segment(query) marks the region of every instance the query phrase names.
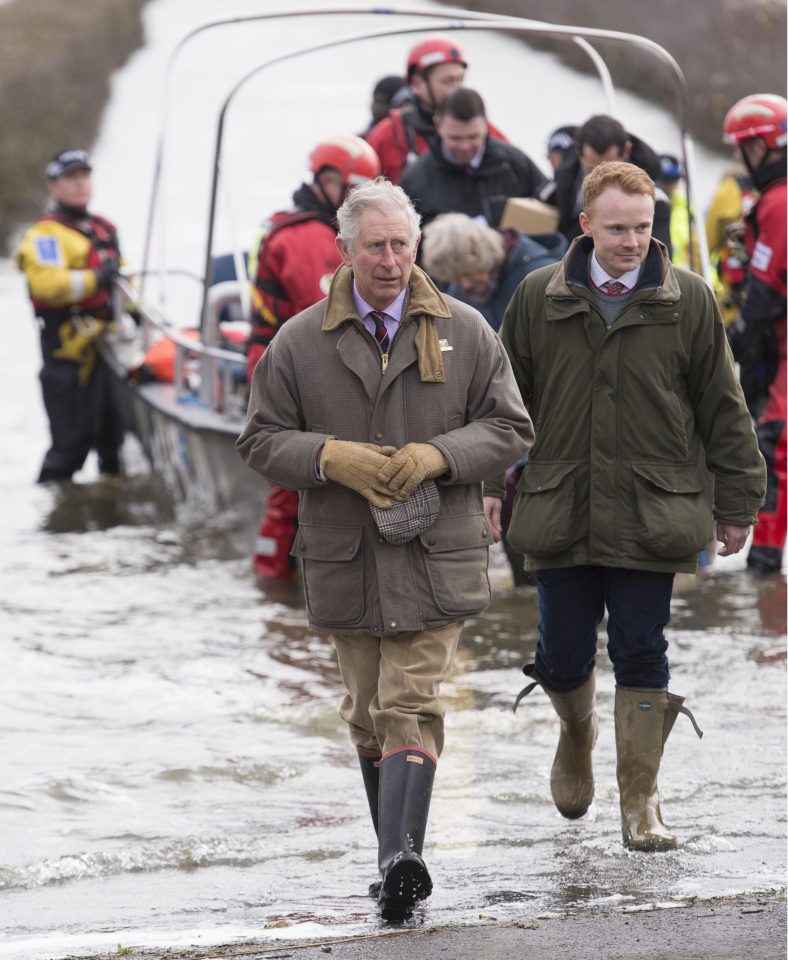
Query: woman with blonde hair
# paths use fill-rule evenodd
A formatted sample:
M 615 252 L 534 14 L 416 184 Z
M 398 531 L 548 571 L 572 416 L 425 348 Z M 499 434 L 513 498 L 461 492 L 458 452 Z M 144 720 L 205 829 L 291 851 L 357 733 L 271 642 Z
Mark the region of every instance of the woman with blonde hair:
M 493 329 L 498 331 L 508 302 L 522 279 L 533 270 L 560 260 L 568 245 L 561 234 L 526 236 L 513 231 L 498 231 L 461 213 L 447 213 L 437 217 L 424 228 L 422 243 L 422 265 L 434 280 L 445 286 L 448 294 L 475 307 L 482 314 Z
M 440 284 L 447 285 L 448 294 L 475 307 L 495 331 L 499 330 L 505 310 L 515 290 L 526 275 L 539 267 L 558 262 L 567 248 L 567 240 L 559 233 L 527 237 L 511 230 L 500 231 L 460 213 L 441 214 L 424 227 L 421 247 L 423 268 Z M 506 537 L 516 485 L 525 463 L 525 457 L 507 470 L 507 490 L 502 511 L 503 546 L 510 564 L 515 587 L 534 584 L 534 578 L 524 570 L 524 557 L 511 549 Z

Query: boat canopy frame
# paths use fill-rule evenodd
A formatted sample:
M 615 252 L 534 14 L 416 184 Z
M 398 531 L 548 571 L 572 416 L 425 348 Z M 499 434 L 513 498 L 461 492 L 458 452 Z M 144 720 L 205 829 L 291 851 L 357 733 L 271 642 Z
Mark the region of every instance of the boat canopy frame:
M 688 127 L 689 99 L 687 81 L 675 58 L 657 43 L 640 35 L 610 30 L 554 24 L 523 18 L 451 8 L 429 9 L 400 6 L 345 5 L 333 7 L 307 7 L 217 19 L 194 28 L 179 41 L 168 59 L 164 80 L 162 121 L 157 142 L 152 190 L 148 210 L 139 290 L 132 297 L 145 322 L 149 322 L 176 343 L 177 369 L 181 369 L 183 350 L 199 353 L 202 363 L 200 397 L 210 408 L 221 412 L 226 391 L 227 351 L 219 348 L 218 312 L 211 308 L 211 290 L 214 254 L 213 249 L 222 166 L 222 153 L 227 112 L 236 95 L 252 78 L 277 65 L 309 54 L 384 37 L 424 32 L 493 31 L 528 37 L 563 39 L 576 44 L 587 53 L 601 81 L 609 112 L 614 113 L 614 90 L 608 67 L 591 41 L 599 41 L 633 47 L 652 56 L 667 68 L 675 84 L 676 104 L 674 113 L 679 129 L 687 192 L 689 227 L 697 242 L 690 250 L 692 265 L 711 284 L 711 267 L 705 233 L 697 218 L 693 194 L 697 168 L 693 141 Z M 172 76 L 178 56 L 188 43 L 208 30 L 259 21 L 317 16 L 366 15 L 385 17 L 416 17 L 430 22 L 376 28 L 324 40 L 271 57 L 257 64 L 232 85 L 219 110 L 212 164 L 211 187 L 206 236 L 200 315 L 202 343 L 175 336 L 162 314 L 146 305 L 144 294 L 145 278 L 154 273 L 161 277 L 171 272 L 164 265 L 165 244 L 163 234 L 165 218 L 161 213 L 160 186 L 164 165 L 167 113 Z M 159 269 L 149 269 L 156 212 L 160 219 Z M 244 281 L 240 251 L 233 251 L 238 275 Z

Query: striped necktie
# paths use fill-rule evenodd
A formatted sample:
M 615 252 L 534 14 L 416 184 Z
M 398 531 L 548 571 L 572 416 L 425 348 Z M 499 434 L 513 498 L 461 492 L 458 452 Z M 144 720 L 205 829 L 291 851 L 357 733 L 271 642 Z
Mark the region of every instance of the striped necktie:
M 610 296 L 622 296 L 628 292 L 628 288 L 622 283 L 616 280 L 609 280 L 602 284 L 601 288 L 603 292 Z
M 390 343 L 390 339 L 385 325 L 384 314 L 373 311 L 368 315 L 373 321 L 375 325 L 375 330 L 374 335 L 379 345 L 382 354 L 388 353 Z

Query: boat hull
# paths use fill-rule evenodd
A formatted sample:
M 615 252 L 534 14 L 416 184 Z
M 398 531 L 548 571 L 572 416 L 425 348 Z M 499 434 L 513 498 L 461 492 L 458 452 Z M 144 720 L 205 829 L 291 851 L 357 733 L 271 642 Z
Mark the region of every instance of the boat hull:
M 176 506 L 215 513 L 227 510 L 239 510 L 248 514 L 252 523 L 259 519 L 269 485 L 243 462 L 234 446 L 243 426 L 242 416 L 226 417 L 207 408 L 196 397 L 178 398 L 173 384 L 157 382 L 136 384 L 128 379 L 126 366 L 117 345 L 106 341 L 102 352 L 110 372 L 111 389 L 126 430 L 137 436 L 153 471 L 167 489 Z

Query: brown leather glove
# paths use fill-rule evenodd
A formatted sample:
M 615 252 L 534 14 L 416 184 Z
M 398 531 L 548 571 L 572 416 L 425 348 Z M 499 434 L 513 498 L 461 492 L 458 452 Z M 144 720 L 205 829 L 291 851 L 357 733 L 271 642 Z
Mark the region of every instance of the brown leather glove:
M 393 495 L 387 488 L 385 482 L 377 478 L 381 468 L 387 464 L 389 455 L 395 452 L 396 448 L 358 442 L 328 439 L 324 445 L 320 460 L 320 468 L 326 478 L 334 481 L 364 496 L 370 503 L 382 508 L 390 508 L 394 502 Z
M 378 478 L 385 483 L 387 492 L 399 499 L 407 498 L 424 480 L 437 478 L 449 470 L 449 466 L 442 452 L 430 443 L 409 443 L 394 454 L 380 469 Z

